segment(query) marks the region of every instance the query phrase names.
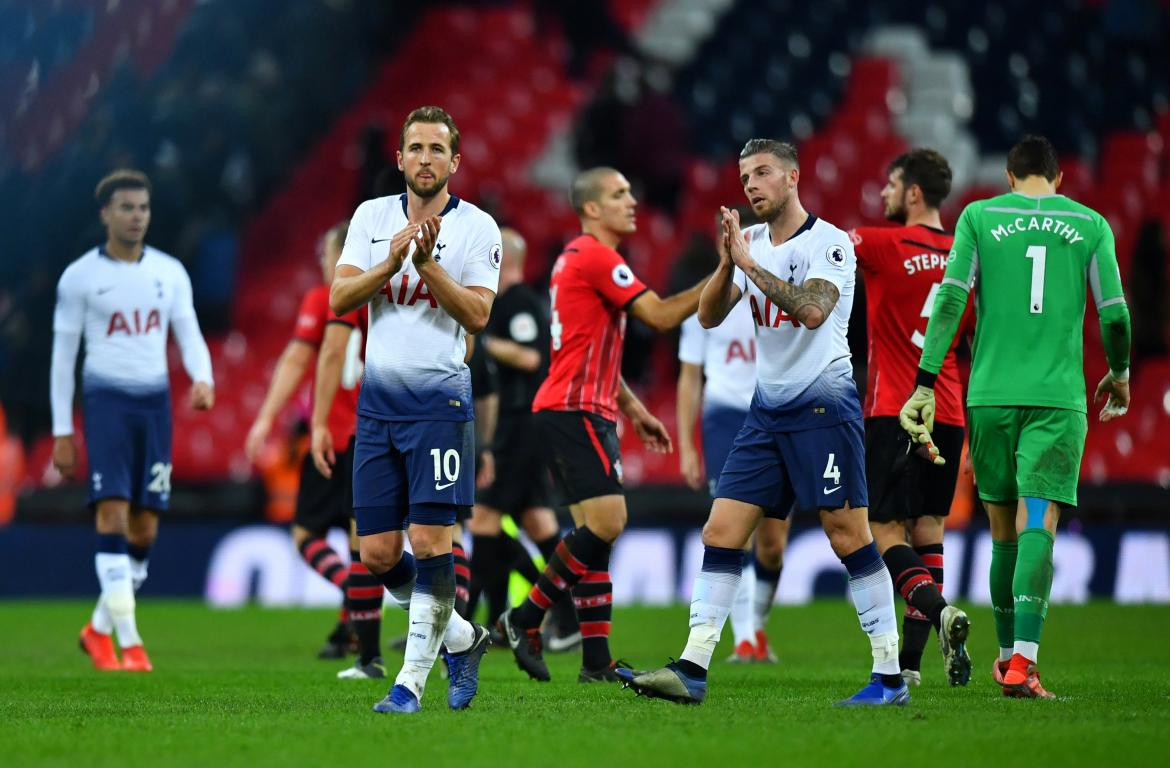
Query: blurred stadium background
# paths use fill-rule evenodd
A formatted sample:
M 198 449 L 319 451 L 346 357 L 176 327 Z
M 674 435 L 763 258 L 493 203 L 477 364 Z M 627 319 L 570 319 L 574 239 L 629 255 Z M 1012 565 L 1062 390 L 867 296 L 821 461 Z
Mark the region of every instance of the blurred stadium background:
M 0 596 L 92 595 L 92 527 L 80 483 L 58 477 L 50 465 L 48 376 L 55 283 L 67 264 L 103 238 L 91 195 L 97 179 L 116 166 L 140 167 L 155 183 L 149 243 L 182 259 L 192 278 L 200 321 L 213 352 L 218 401 L 211 413 L 195 413 L 175 397 L 174 495 L 144 594 L 205 596 L 214 603 L 336 604 L 336 593 L 302 566 L 286 536 L 307 399 L 286 411 L 281 437 L 259 467 L 243 458 L 244 438 L 293 323 L 299 297 L 318 278 L 317 239 L 365 198 L 404 188 L 392 165 L 399 124 L 411 107 L 434 103 L 451 111 L 462 130 L 464 163 L 451 186 L 528 237 L 528 279 L 543 284 L 560 246 L 577 228 L 564 191 L 576 168 L 612 163 L 634 180 L 640 199 L 640 230 L 623 248 L 638 274 L 661 293 L 698 279 L 711 259 L 716 206 L 743 201 L 735 170 L 737 149 L 751 136 L 791 138 L 800 145 L 804 206 L 843 228 L 881 221 L 880 191 L 888 161 L 909 146 L 934 146 L 950 159 L 956 180 L 943 220 L 952 224 L 964 202 L 1004 190 L 1004 153 L 1023 132 L 1045 133 L 1062 152 L 1063 192 L 1101 211 L 1112 223 L 1134 323 L 1134 408 L 1109 426 L 1092 420 L 1082 469 L 1081 506 L 1057 546 L 1053 600 L 1170 601 L 1170 324 L 1167 229 L 1170 220 L 1170 3 L 1157 0 L 989 0 L 979 3 L 822 0 L 651 0 L 475 2 L 324 0 L 0 0 L 0 397 Z M 697 564 L 697 536 L 708 502 L 682 485 L 675 456 L 648 455 L 627 435 L 623 447 L 633 527 L 614 554 L 617 599 L 661 603 L 676 600 Z M 961 484 L 948 537 L 948 591 L 985 603 L 989 538 L 968 477 Z M 674 432 L 675 338 L 658 338 L 634 323 L 628 338 L 624 374 Z M 795 601 L 843 588 L 823 535 L 795 533 L 780 599 Z M 1094 312 L 1085 321 L 1086 375 L 1095 383 L 1105 366 Z M 865 310 L 858 305 L 851 330 L 858 380 L 865 385 Z M 175 353 L 171 364 L 176 390 L 188 386 Z

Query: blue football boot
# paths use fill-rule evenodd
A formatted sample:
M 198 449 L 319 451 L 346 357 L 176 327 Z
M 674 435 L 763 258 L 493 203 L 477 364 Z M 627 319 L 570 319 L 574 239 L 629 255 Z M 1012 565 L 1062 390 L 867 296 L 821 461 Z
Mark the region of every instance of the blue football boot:
M 645 672 L 638 672 L 630 669 L 619 667 L 614 670 L 623 687 L 633 689 L 637 695 L 644 695 L 650 698 L 661 698 L 681 704 L 699 704 L 704 701 L 707 691 L 706 680 L 690 677 L 680 670 L 674 661 L 662 668 Z
M 419 700 L 406 686 L 397 683 L 382 701 L 374 705 L 373 710 L 380 713 L 416 713 L 420 711 L 421 707 Z
M 903 679 L 897 687 L 888 687 L 881 682 L 881 675 L 875 673 L 871 675 L 870 682 L 852 697 L 836 702 L 836 706 L 903 706 L 909 702 L 909 689 Z
M 473 642 L 469 649 L 458 654 L 444 653 L 449 672 L 448 705 L 453 710 L 466 709 L 476 695 L 478 687 L 478 674 L 480 663 L 490 644 L 490 634 L 485 627 L 473 623 L 474 633 Z

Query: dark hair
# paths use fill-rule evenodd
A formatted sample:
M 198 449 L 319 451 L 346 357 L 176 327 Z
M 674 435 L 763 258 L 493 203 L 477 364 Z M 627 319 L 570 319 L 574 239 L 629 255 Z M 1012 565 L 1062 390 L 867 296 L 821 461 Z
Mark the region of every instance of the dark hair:
M 951 191 L 952 171 L 945 157 L 933 149 L 919 148 L 900 155 L 889 164 L 888 173 L 901 170 L 904 189 L 915 184 L 921 189 L 925 203 L 930 208 L 938 208 Z
M 799 168 L 799 163 L 797 149 L 793 144 L 772 139 L 750 139 L 744 146 L 739 155 L 740 160 L 756 154 L 769 153 L 789 163 L 795 168 Z
M 441 123 L 449 129 L 450 135 L 450 147 L 452 155 L 458 154 L 460 141 L 460 133 L 451 115 L 442 108 L 437 106 L 424 106 L 415 109 L 409 113 L 400 131 L 400 152 L 405 146 L 405 133 L 409 126 L 415 123 Z
M 1031 176 L 1042 176 L 1048 181 L 1054 181 L 1059 174 L 1059 165 L 1055 149 L 1046 137 L 1035 135 L 1025 135 L 1009 152 L 1007 158 L 1007 170 L 1019 180 Z
M 98 183 L 95 189 L 95 198 L 100 208 L 106 208 L 115 192 L 125 189 L 144 189 L 149 193 L 152 187 L 148 177 L 140 171 L 129 169 L 118 169 L 109 174 Z
M 584 214 L 584 205 L 588 202 L 596 202 L 601 194 L 601 180 L 609 175 L 621 173 L 616 169 L 606 166 L 599 166 L 581 172 L 574 179 L 570 188 L 570 204 L 579 217 Z

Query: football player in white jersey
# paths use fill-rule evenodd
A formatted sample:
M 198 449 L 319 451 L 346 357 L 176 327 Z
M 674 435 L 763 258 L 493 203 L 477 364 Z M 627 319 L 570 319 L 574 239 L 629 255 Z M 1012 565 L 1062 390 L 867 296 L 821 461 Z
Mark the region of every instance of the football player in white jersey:
M 682 324 L 678 355 L 680 362 L 676 404 L 680 454 L 680 469 L 689 487 L 696 490 L 704 487 L 704 467 L 708 492 L 714 497 L 720 474 L 735 437 L 745 421 L 756 385 L 755 370 L 756 346 L 754 322 L 745 302 L 736 304 L 721 325 L 711 329 L 704 329 L 695 315 Z M 770 516 L 768 510 L 755 532 L 753 548 L 745 552 L 744 565 L 751 561 L 752 577 L 742 578 L 730 614 L 735 649 L 727 661 L 734 663 L 773 663 L 777 660 L 766 637 L 766 626 L 774 601 L 791 521 Z M 695 446 L 694 425 L 701 409 L 702 458 Z M 780 504 L 786 511 L 793 506 L 791 497 Z
M 898 639 L 892 583 L 868 527 L 862 416 L 846 337 L 855 284 L 855 258 L 848 234 L 808 213 L 801 204 L 797 189 L 800 173 L 796 149 L 789 143 L 753 138 L 738 156 L 741 182 L 754 213 L 765 223 L 740 231 L 738 213 L 723 209 L 725 255 L 701 296 L 698 319 L 706 327 L 718 326 L 745 294 L 757 331 L 757 385 L 747 419 L 723 467 L 710 516 L 703 532 L 704 559 L 692 593 L 689 640 L 678 661 L 641 675 L 622 674 L 638 693 L 685 703 L 698 703 L 705 699 L 707 670 L 740 581 L 742 550 L 760 519 L 792 493 L 800 509 L 817 510 L 832 547 L 849 573 L 849 589 L 862 629 L 869 637 L 874 662 L 869 683 L 839 705 L 862 706 L 903 705 L 910 699 L 898 663 Z
M 87 343 L 82 372 L 83 425 L 89 464 L 89 505 L 96 509 L 97 549 L 95 563 L 101 591 L 93 616 L 81 631 L 80 644 L 96 668 L 151 672 L 152 666 L 135 623 L 135 593 L 146 579 L 149 550 L 157 535 L 159 513 L 167 511 L 171 487 L 171 412 L 166 349 L 168 332 L 173 332 L 181 350 L 184 368 L 194 383 L 190 392 L 191 407 L 205 411 L 215 403 L 211 362 L 193 307 L 191 284 L 185 269 L 175 258 L 143 244 L 150 219 L 150 181 L 139 171 L 119 170 L 100 180 L 95 193 L 108 240 L 70 264 L 60 278 L 55 312 L 51 381 L 54 444 L 53 463 L 62 474 L 69 475 L 77 463 L 73 437 L 74 372 L 81 338 Z M 116 630 L 122 653 L 120 664 L 110 635 Z
M 363 202 L 355 211 L 331 289 L 330 306 L 340 315 L 369 303 L 369 331 L 354 450 L 353 492 L 361 559 L 411 615 L 404 664 L 387 696 L 373 708 L 378 712 L 418 712 L 427 677 L 442 644 L 446 647 L 450 677 L 447 705 L 456 710 L 468 707 L 477 690 L 479 662 L 488 645 L 488 632 L 453 613 L 456 589 L 451 537 L 458 510 L 474 504 L 474 445 L 472 397 L 465 336 L 485 328 L 498 284 L 502 249 L 499 228 L 487 213 L 449 193 L 448 180 L 459 168 L 459 132 L 451 116 L 439 107 L 422 107 L 410 112 L 401 131 L 397 161 L 406 178 L 407 193 Z M 403 550 L 403 528 L 408 529 L 413 556 Z

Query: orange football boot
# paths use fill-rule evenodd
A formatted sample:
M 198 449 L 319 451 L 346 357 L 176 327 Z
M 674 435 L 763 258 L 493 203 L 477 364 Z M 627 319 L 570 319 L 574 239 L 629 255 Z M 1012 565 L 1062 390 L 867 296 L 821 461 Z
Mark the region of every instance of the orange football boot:
M 91 658 L 94 668 L 100 670 L 119 670 L 120 666 L 111 635 L 98 632 L 93 628 L 91 623 L 87 622 L 80 634 L 79 643 L 80 649 Z
M 736 646 L 732 655 L 727 658 L 727 662 L 736 664 L 751 663 L 755 661 L 755 648 L 751 641 L 745 639 Z
M 1002 686 L 1004 683 L 1004 676 L 1008 671 L 1010 667 L 1010 661 L 1000 661 L 999 659 L 995 659 L 993 663 L 993 679 L 996 684 Z
M 1012 658 L 1011 665 L 1003 679 L 1003 691 L 1006 696 L 1022 698 L 1056 699 L 1055 695 L 1043 688 L 1035 663 L 1016 653 Z
M 122 649 L 122 671 L 147 672 L 152 671 L 153 667 L 143 645 L 137 645 L 128 647 Z
M 755 647 L 754 649 L 755 661 L 762 663 L 776 663 L 778 659 L 771 649 L 766 636 L 763 630 L 757 630 L 755 634 Z

